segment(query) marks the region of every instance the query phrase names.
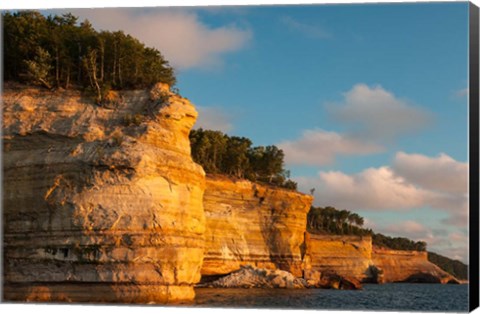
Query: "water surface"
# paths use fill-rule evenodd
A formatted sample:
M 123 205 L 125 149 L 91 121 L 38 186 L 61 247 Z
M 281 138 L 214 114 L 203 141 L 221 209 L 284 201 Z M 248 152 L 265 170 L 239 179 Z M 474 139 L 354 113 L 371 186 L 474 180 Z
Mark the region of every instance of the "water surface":
M 431 311 L 442 312 L 468 312 L 468 285 L 415 284 L 396 283 L 379 285 L 371 284 L 365 284 L 363 290 L 354 291 L 315 289 L 233 289 L 197 288 L 195 306 L 210 307 L 256 308 L 320 309 L 359 310 Z

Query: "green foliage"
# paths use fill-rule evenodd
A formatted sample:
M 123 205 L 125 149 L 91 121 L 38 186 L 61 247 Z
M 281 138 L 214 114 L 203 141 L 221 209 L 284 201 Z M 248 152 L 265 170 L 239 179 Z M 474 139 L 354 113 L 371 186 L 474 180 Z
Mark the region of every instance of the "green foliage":
M 405 250 L 422 251 L 426 251 L 427 244 L 423 241 L 413 241 L 407 238 L 399 237 L 394 237 L 386 236 L 379 233 L 375 234 L 375 232 L 372 236 L 372 241 L 374 245 L 391 249 L 396 250 Z
M 2 13 L 4 41 L 4 79 L 29 83 L 41 84 L 46 87 L 59 87 L 68 88 L 73 85 L 78 88 L 89 88 L 94 91 L 97 98 L 101 98 L 105 84 L 114 89 L 128 89 L 149 87 L 157 82 L 163 82 L 173 86 L 176 81 L 173 69 L 158 50 L 147 47 L 137 39 L 121 31 L 113 32 L 97 32 L 88 20 L 78 24 L 77 18 L 71 14 L 55 15 L 46 17 L 36 11 L 18 11 L 13 13 L 9 12 Z
M 52 68 L 50 64 L 51 60 L 50 54 L 42 48 L 38 46 L 34 60 L 26 60 L 25 62 L 27 70 L 27 75 L 33 82 L 41 84 L 47 88 L 51 88 L 51 86 L 48 81 L 49 81 L 49 73 Z
M 238 178 L 244 178 L 249 180 L 267 183 L 289 189 L 296 190 L 297 184 L 289 179 L 289 172 L 284 169 L 284 152 L 275 146 L 262 147 L 264 146 L 253 147 L 250 139 L 242 137 L 229 136 L 219 131 L 215 131 L 199 129 L 190 131 L 190 139 L 193 159 L 202 166 L 207 173 L 216 174 L 224 174 Z
M 336 208 L 329 206 L 324 208 L 320 207 L 314 207 L 312 206 L 307 216 L 307 229 L 310 231 L 330 234 L 343 235 L 357 235 L 361 236 L 366 235 L 371 235 L 372 231 L 369 229 L 363 229 L 364 219 L 360 216 L 347 210 L 337 210 Z
M 312 206 L 307 216 L 307 229 L 312 232 L 340 235 L 359 235 L 357 236 L 371 235 L 373 245 L 396 250 L 405 250 L 426 251 L 426 243 L 422 241 L 413 241 L 407 238 L 386 236 L 379 233 L 375 233 L 370 229 L 363 228 L 364 218 L 355 213 L 345 210 L 340 210 L 329 206 L 324 208 Z
M 458 279 L 467 280 L 468 278 L 468 266 L 460 261 L 451 259 L 446 257 L 432 252 L 428 252 L 428 260 L 438 266 L 445 271 L 449 273 Z

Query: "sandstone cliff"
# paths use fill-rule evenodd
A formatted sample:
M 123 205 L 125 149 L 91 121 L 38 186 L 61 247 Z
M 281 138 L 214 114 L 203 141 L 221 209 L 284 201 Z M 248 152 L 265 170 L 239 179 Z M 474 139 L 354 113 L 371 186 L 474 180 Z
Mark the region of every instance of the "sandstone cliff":
M 428 261 L 427 252 L 409 251 L 402 251 L 390 250 L 374 247 L 372 253 L 372 262 L 383 274 L 383 282 L 416 282 L 439 283 L 458 283 L 458 281 L 452 276 L 441 269 L 439 267 Z
M 294 191 L 271 187 L 242 180 L 232 180 L 227 178 L 207 176 L 204 198 L 204 205 L 206 220 L 206 248 L 203 266 L 201 271 L 203 276 L 225 274 L 239 269 L 241 265 L 250 265 L 268 269 L 277 269 L 289 271 L 298 277 L 302 277 L 302 262 L 304 235 L 306 224 L 306 216 L 313 200 L 311 196 L 302 194 Z
M 376 282 L 380 283 L 391 282 L 419 282 L 458 283 L 456 279 L 432 263 L 427 260 L 427 252 L 390 250 L 372 246 L 372 238 L 368 236 L 350 236 L 318 235 L 307 233 L 305 239 L 305 247 L 304 268 L 306 273 L 317 271 L 321 273 L 332 272 L 345 277 L 351 277 L 363 282 Z
M 170 92 L 167 86 L 157 85 L 151 92 L 143 91 L 124 92 L 110 95 L 110 105 L 99 108 L 77 91 L 58 91 L 54 93 L 31 88 L 6 88 L 3 95 L 3 130 L 4 152 L 3 156 L 4 282 L 4 299 L 9 300 L 33 300 L 111 302 L 171 302 L 194 299 L 193 285 L 199 281 L 203 256 L 205 227 L 202 201 L 205 182 L 203 169 L 191 160 L 188 134 L 198 114 L 189 101 Z
M 305 239 L 306 253 L 304 259 L 304 266 L 306 270 L 313 270 L 322 272 L 333 272 L 341 276 L 352 277 L 361 281 L 366 281 L 372 277 L 370 270 L 372 251 L 372 238 L 368 236 L 360 237 L 354 236 L 319 235 L 307 233 Z

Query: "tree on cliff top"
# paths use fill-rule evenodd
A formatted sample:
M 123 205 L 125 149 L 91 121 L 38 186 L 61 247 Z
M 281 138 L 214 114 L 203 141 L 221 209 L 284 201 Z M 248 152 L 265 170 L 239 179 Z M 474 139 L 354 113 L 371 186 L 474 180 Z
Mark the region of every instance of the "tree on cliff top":
M 32 81 L 40 84 L 47 88 L 52 88 L 48 80 L 49 73 L 52 68 L 50 64 L 51 60 L 50 54 L 46 51 L 40 47 L 38 47 L 35 56 L 33 60 L 26 60 L 25 62 L 27 70 L 27 75 Z
M 357 214 L 347 210 L 339 210 L 330 206 L 324 207 L 326 208 L 312 206 L 307 216 L 307 230 L 314 233 L 318 232 L 323 233 L 339 235 L 356 235 L 361 236 L 368 235 L 372 236 L 372 242 L 375 246 L 398 250 L 403 250 L 426 251 L 427 245 L 424 241 L 415 241 L 401 237 L 392 237 L 384 235 L 380 233 L 376 233 L 369 229 L 363 228 L 364 218 Z
M 160 82 L 173 86 L 176 82 L 175 74 L 173 69 L 158 50 L 147 47 L 137 39 L 121 31 L 113 32 L 97 32 L 88 20 L 79 24 L 76 17 L 71 14 L 55 15 L 46 17 L 36 11 L 20 11 L 13 13 L 8 12 L 2 13 L 4 41 L 4 77 L 6 81 L 15 81 L 38 84 L 48 88 L 53 87 L 62 87 L 67 89 L 73 85 L 77 88 L 81 88 L 94 91 L 97 95 L 108 87 L 116 89 L 132 89 L 149 87 L 155 83 Z
M 460 261 L 451 259 L 441 255 L 432 252 L 428 252 L 428 260 L 433 263 L 440 267 L 440 268 L 456 277 L 458 279 L 464 280 L 468 280 L 468 266 Z
M 219 131 L 197 129 L 190 132 L 190 139 L 193 159 L 202 166 L 207 173 L 216 174 L 223 174 L 238 178 L 242 178 L 257 182 L 262 182 L 289 189 L 296 190 L 297 184 L 289 179 L 289 172 L 284 169 L 284 155 L 283 151 L 275 146 L 262 146 L 252 147 L 252 141 L 244 137 L 229 136 Z

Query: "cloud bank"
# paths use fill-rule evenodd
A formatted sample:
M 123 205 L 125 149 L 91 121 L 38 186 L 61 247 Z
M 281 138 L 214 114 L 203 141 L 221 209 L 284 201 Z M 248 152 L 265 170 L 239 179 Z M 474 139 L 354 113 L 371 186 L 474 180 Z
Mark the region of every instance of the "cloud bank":
M 423 109 L 411 105 L 406 101 L 397 98 L 391 93 L 385 90 L 380 86 L 370 87 L 364 84 L 357 84 L 344 94 L 344 98 L 340 104 L 327 104 L 327 111 L 331 117 L 339 121 L 347 131 L 342 133 L 317 129 L 304 130 L 300 138 L 290 140 L 286 140 L 276 144 L 285 151 L 285 160 L 288 165 L 310 165 L 323 166 L 332 163 L 338 155 L 348 156 L 376 154 L 385 151 L 387 146 L 392 143 L 398 137 L 416 132 L 432 121 L 432 115 Z
M 468 187 L 468 164 L 459 162 L 447 155 L 442 153 L 437 157 L 430 157 L 419 154 L 407 154 L 403 152 L 398 152 L 393 163 L 393 168 L 395 172 L 409 181 L 427 189 L 431 189 L 449 193 L 467 193 Z
M 466 227 L 468 216 L 468 205 L 467 186 L 468 164 L 457 161 L 444 153 L 436 157 L 398 152 L 395 157 L 392 166 L 385 166 L 377 168 L 369 168 L 358 173 L 348 174 L 338 171 L 320 171 L 316 177 L 299 177 L 293 179 L 299 183 L 299 190 L 308 191 L 312 188 L 316 189 L 315 204 L 319 206 L 333 205 L 340 208 L 345 208 L 353 210 L 388 211 L 408 211 L 413 209 L 427 207 L 444 211 L 449 214 L 448 222 L 457 226 Z
M 457 259 L 468 264 L 468 237 L 466 233 L 458 232 L 456 231 L 450 232 L 446 230 L 436 230 L 428 227 L 418 221 L 406 220 L 387 225 L 388 226 L 376 226 L 375 231 L 388 235 L 404 237 L 416 240 L 417 241 L 425 241 L 428 245 L 427 249 L 448 257 L 453 259 Z
M 394 139 L 401 135 L 414 133 L 429 124 L 432 120 L 432 114 L 419 107 L 414 106 L 407 101 L 398 98 L 392 93 L 379 86 L 370 87 L 364 84 L 357 84 L 349 91 L 344 94 L 344 98 L 342 102 L 338 104 L 329 104 L 327 108 L 331 115 L 339 121 L 348 127 L 350 132 L 354 133 L 363 138 L 369 138 L 384 142 Z
M 337 155 L 366 155 L 379 152 L 383 150 L 380 146 L 370 143 L 366 143 L 354 138 L 350 138 L 339 133 L 322 130 L 306 130 L 299 139 L 291 141 L 286 141 L 280 142 L 277 146 L 283 150 L 285 154 L 285 160 L 288 165 L 315 165 L 320 166 L 332 163 Z
M 238 27 L 233 24 L 216 27 L 211 27 L 203 23 L 196 14 L 186 9 L 174 8 L 129 8 L 97 8 L 95 9 L 83 9 L 69 10 L 81 20 L 87 18 L 97 30 L 107 30 L 114 31 L 121 30 L 137 38 L 148 46 L 157 48 L 175 68 L 180 70 L 194 68 L 209 68 L 218 66 L 222 64 L 222 56 L 227 53 L 234 52 L 247 46 L 252 37 L 251 30 Z

